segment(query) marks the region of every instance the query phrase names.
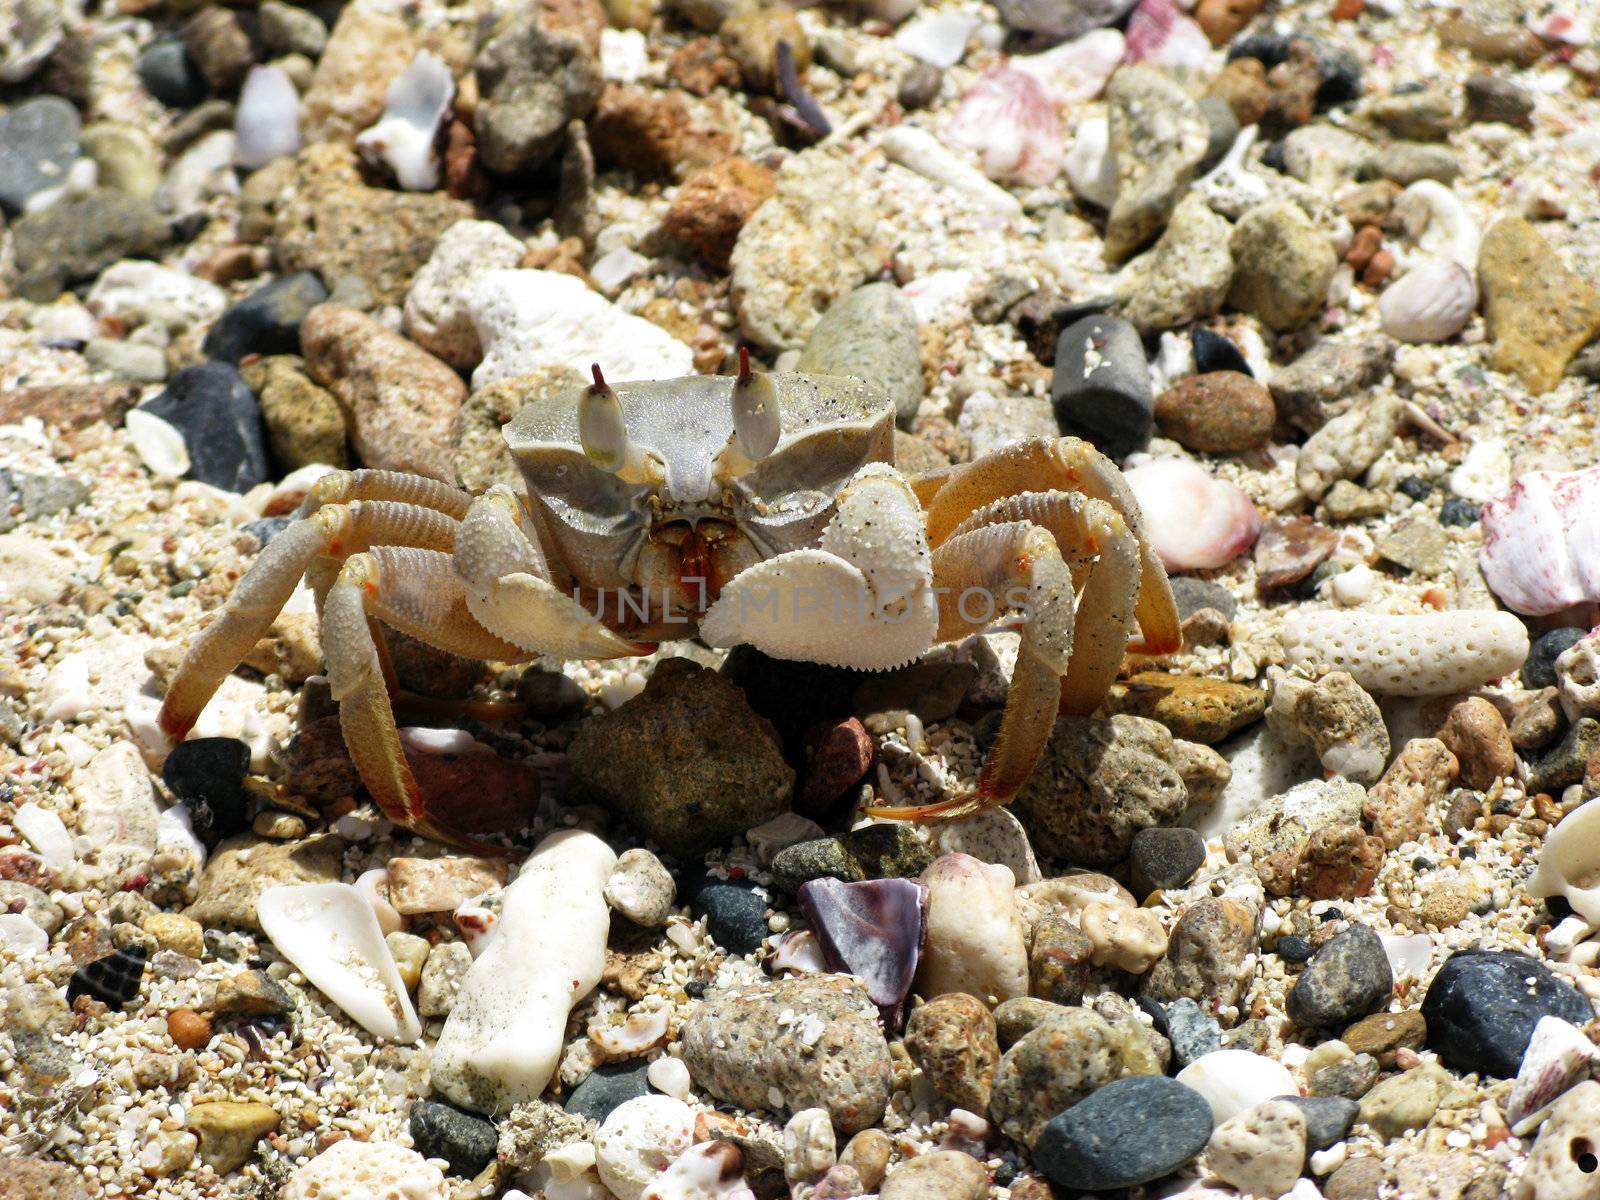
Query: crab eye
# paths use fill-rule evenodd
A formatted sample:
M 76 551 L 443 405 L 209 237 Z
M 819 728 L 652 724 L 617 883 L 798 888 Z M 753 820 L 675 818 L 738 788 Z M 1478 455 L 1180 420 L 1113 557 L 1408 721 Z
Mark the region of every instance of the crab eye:
M 578 405 L 579 438 L 586 457 L 601 469 L 614 473 L 622 469 L 629 459 L 630 443 L 620 402 L 616 394 L 604 381 L 599 366 L 595 363 L 593 370 L 595 384 L 585 391 Z
M 740 371 L 732 390 L 732 402 L 734 430 L 740 449 L 747 458 L 758 461 L 770 454 L 777 444 L 781 432 L 777 393 L 769 375 L 751 372 L 747 348 L 740 347 Z

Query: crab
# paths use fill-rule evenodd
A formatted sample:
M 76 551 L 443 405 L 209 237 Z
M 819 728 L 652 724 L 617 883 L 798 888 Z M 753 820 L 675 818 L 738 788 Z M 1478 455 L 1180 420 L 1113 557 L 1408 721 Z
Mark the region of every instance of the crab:
M 270 540 L 215 619 L 195 638 L 165 697 L 160 719 L 167 736 L 181 741 L 221 682 L 265 633 L 303 576 L 317 601 L 327 673 L 349 750 L 366 789 L 390 820 L 432 840 L 477 846 L 426 805 L 400 746 L 383 625 L 460 656 L 509 664 L 536 658 L 601 659 L 648 654 L 661 642 L 697 636 L 714 648 L 748 644 L 773 657 L 883 671 L 917 661 L 934 646 L 1010 622 L 1021 638 L 1002 721 L 974 791 L 924 806 L 873 808 L 875 816 L 939 819 L 1011 801 L 1039 759 L 1058 713 L 1088 715 L 1100 704 L 1129 650 L 1168 653 L 1180 644 L 1177 611 L 1164 569 L 1142 531 L 1138 505 L 1115 465 L 1083 440 L 1063 437 L 1022 440 L 966 464 L 908 478 L 893 466 L 894 406 L 880 390 L 849 378 L 753 372 L 742 357 L 739 374 L 607 385 L 596 366 L 593 384 L 529 405 L 504 426 L 503 436 L 526 484 L 526 496 L 501 483 L 476 496 L 427 477 L 373 469 L 331 472 L 314 483 L 295 521 Z

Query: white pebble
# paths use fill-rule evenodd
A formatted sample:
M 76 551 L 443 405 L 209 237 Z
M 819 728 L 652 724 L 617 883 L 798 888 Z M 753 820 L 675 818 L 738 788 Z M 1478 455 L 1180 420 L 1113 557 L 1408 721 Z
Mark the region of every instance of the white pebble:
M 0 946 L 9 954 L 41 953 L 47 950 L 49 945 L 49 935 L 23 913 L 0 912 Z
M 45 863 L 53 869 L 59 870 L 71 864 L 76 858 L 74 840 L 61 819 L 54 810 L 48 810 L 33 802 L 28 802 L 17 808 L 12 820 L 13 825 Z
M 894 39 L 897 48 L 908 55 L 942 69 L 954 66 L 964 55 L 968 40 L 983 22 L 977 15 L 951 11 L 937 11 L 920 15 L 900 28 Z
M 300 145 L 299 122 L 299 96 L 287 73 L 279 67 L 256 65 L 251 67 L 240 92 L 235 123 L 235 157 L 239 165 L 248 170 L 296 153 Z
M 654 854 L 642 847 L 623 852 L 607 880 L 604 891 L 605 899 L 613 909 L 636 924 L 649 928 L 663 926 L 672 912 L 676 897 L 674 882 L 670 873 Z
M 1372 594 L 1376 581 L 1376 574 L 1366 564 L 1360 564 L 1348 570 L 1333 576 L 1329 583 L 1329 589 L 1334 600 L 1343 607 L 1355 607 L 1365 602 Z
M 685 1103 L 667 1095 L 647 1095 L 629 1100 L 611 1112 L 594 1136 L 598 1172 L 601 1180 L 620 1200 L 640 1200 L 646 1187 L 680 1154 L 693 1143 L 695 1114 Z
M 1177 1080 L 1201 1094 L 1211 1107 L 1215 1123 L 1220 1125 L 1238 1114 L 1275 1097 L 1299 1094 L 1299 1090 L 1288 1070 L 1278 1061 L 1245 1050 L 1223 1049 L 1203 1055 L 1177 1074 Z
M 681 1059 L 670 1055 L 664 1055 L 650 1062 L 646 1072 L 647 1082 L 658 1091 L 679 1101 L 688 1101 L 692 1084 L 690 1072 Z

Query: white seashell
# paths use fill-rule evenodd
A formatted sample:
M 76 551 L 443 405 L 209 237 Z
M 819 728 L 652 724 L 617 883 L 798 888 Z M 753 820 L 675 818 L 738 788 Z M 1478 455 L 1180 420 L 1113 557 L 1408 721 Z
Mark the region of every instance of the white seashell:
M 1422 978 L 1432 958 L 1433 942 L 1428 934 L 1397 935 L 1379 934 L 1380 940 L 1394 975 L 1397 979 L 1405 975 L 1418 979 Z
M 1203 467 L 1189 459 L 1163 459 L 1126 471 L 1126 478 L 1140 505 L 1149 537 L 1168 571 L 1215 569 L 1227 564 L 1254 544 L 1261 530 L 1261 517 L 1247 495 L 1237 485 L 1213 478 Z
M 942 69 L 955 65 L 964 55 L 968 41 L 983 22 L 977 15 L 946 10 L 922 14 L 901 27 L 894 37 L 895 45 L 904 53 Z
M 277 885 L 263 892 L 258 902 L 259 923 L 278 951 L 344 1012 L 374 1036 L 405 1043 L 415 1042 L 422 1029 L 372 908 L 361 892 L 350 884 Z
M 1104 88 L 1110 76 L 1122 62 L 1126 49 L 1125 38 L 1118 29 L 1110 28 L 1096 30 L 1038 54 L 1012 57 L 1010 66 L 1034 76 L 1044 87 L 1050 98 L 1058 104 L 1079 103 L 1096 98 Z
M 695 1114 L 686 1104 L 668 1096 L 645 1095 L 629 1100 L 610 1113 L 593 1137 L 600 1180 L 621 1200 L 642 1200 L 645 1190 L 666 1167 L 693 1143 Z
M 1030 186 L 1045 186 L 1061 173 L 1063 162 L 1062 134 L 1054 103 L 1035 77 L 1007 66 L 996 66 L 983 73 L 965 95 L 946 133 L 951 142 L 981 152 L 984 172 L 990 179 Z
M 1242 1049 L 1223 1049 L 1202 1055 L 1177 1074 L 1176 1080 L 1200 1093 L 1210 1105 L 1216 1124 L 1221 1124 L 1239 1113 L 1274 1097 L 1299 1095 L 1299 1089 L 1288 1070 L 1275 1060 Z
M 620 246 L 603 255 L 593 263 L 589 269 L 590 274 L 602 292 L 614 296 L 631 280 L 651 270 L 653 260 L 627 246 Z
M 1174 68 L 1201 70 L 1207 68 L 1216 54 L 1208 38 L 1196 21 L 1182 13 L 1172 0 L 1142 0 L 1127 23 L 1127 61 Z
M 1562 895 L 1578 915 L 1593 924 L 1600 925 L 1600 805 L 1591 801 L 1581 805 L 1562 819 L 1548 835 L 1540 851 L 1538 866 L 1525 887 L 1529 895 L 1540 898 L 1556 895 Z
M 58 814 L 32 801 L 17 807 L 11 822 L 22 836 L 47 865 L 57 871 L 68 866 L 76 860 L 74 839 Z
M 1073 144 L 1065 157 L 1064 166 L 1068 182 L 1075 194 L 1100 208 L 1109 209 L 1115 199 L 1117 184 L 1115 163 L 1109 147 L 1109 125 L 1106 117 L 1095 117 L 1080 122 L 1076 128 Z
M 1487 438 L 1473 444 L 1460 464 L 1452 471 L 1448 481 L 1450 491 L 1455 495 L 1474 503 L 1482 504 L 1505 494 L 1510 487 L 1511 459 L 1506 443 L 1501 438 Z
M 132 408 L 125 415 L 125 428 L 131 443 L 141 462 L 156 478 L 172 480 L 180 478 L 190 470 L 190 458 L 181 431 L 163 419 L 139 408 Z
M 668 1006 L 644 1010 L 634 1010 L 621 1025 L 589 1025 L 588 1034 L 593 1042 L 611 1058 L 624 1058 L 638 1056 L 658 1047 L 666 1041 L 671 1018 L 671 1010 Z
M 908 124 L 901 124 L 885 131 L 880 142 L 889 159 L 937 183 L 944 184 L 989 210 L 1007 216 L 1021 216 L 1021 202 L 988 179 L 980 172 L 947 149 L 925 130 Z
M 1480 562 L 1486 582 L 1497 597 L 1514 611 L 1528 615 L 1546 615 L 1580 603 L 1600 600 L 1600 466 L 1572 472 L 1531 471 L 1518 477 L 1505 497 L 1487 502 L 1481 510 L 1483 537 Z
M 381 931 L 385 935 L 401 931 L 404 927 L 404 918 L 390 903 L 388 897 L 388 871 L 383 868 L 375 868 L 362 873 L 353 884 L 372 909 Z
M 1600 1049 L 1577 1027 L 1557 1017 L 1543 1016 L 1537 1022 L 1504 1109 L 1505 1121 L 1515 1135 L 1522 1136 L 1536 1125 L 1535 1118 L 1571 1087 L 1591 1073 L 1600 1061 Z
M 1293 614 L 1285 623 L 1282 636 L 1287 665 L 1325 666 L 1348 672 L 1368 693 L 1393 696 L 1432 696 L 1467 690 L 1516 671 L 1528 654 L 1528 634 L 1522 622 L 1511 613 L 1461 610 L 1432 614 L 1407 615 L 1325 612 Z
M 586 1140 L 579 1140 L 546 1154 L 539 1165 L 548 1167 L 551 1179 L 557 1183 L 573 1183 L 594 1172 L 597 1157 L 593 1144 Z
M 193 832 L 192 817 L 186 804 L 176 804 L 162 812 L 157 823 L 156 846 L 150 863 L 153 869 L 169 876 L 187 870 L 197 875 L 206 863 L 208 855 L 204 845 Z
M 500 900 L 503 893 L 496 893 L 491 897 L 480 896 L 456 908 L 452 914 L 452 918 L 474 959 L 480 957 L 490 944 L 497 933 L 500 913 Z M 493 903 L 484 903 L 492 899 Z
M 369 162 L 386 164 L 403 190 L 428 191 L 438 186 L 439 164 L 437 137 L 441 124 L 449 113 L 455 94 L 455 82 L 447 65 L 427 50 L 418 51 L 407 68 L 390 82 L 386 95 L 386 108 L 381 120 L 357 136 L 357 149 Z
M 646 1072 L 647 1082 L 658 1091 L 677 1099 L 686 1101 L 691 1093 L 692 1083 L 691 1073 L 682 1059 L 669 1055 L 661 1056 L 650 1062 Z
M 235 123 L 235 159 L 244 169 L 255 169 L 275 160 L 295 154 L 300 146 L 299 121 L 299 96 L 289 76 L 280 67 L 256 65 L 251 67 L 240 92 Z
M 743 1154 L 732 1142 L 719 1140 L 696 1145 L 675 1158 L 669 1166 L 642 1191 L 640 1200 L 755 1200 L 755 1195 L 743 1177 Z
M 1460 265 L 1471 273 L 1476 271 L 1480 234 L 1476 223 L 1449 187 L 1434 180 L 1421 180 L 1408 187 L 1397 197 L 1390 214 L 1423 255 L 1446 258 Z
M 788 970 L 803 974 L 816 973 L 825 973 L 829 970 L 819 942 L 811 930 L 801 930 L 788 933 L 779 944 L 772 956 L 769 965 L 774 972 Z
M 44 953 L 49 947 L 49 935 L 23 913 L 2 912 L 0 916 L 0 950 L 9 955 Z
M 1477 289 L 1471 273 L 1456 262 L 1442 258 L 1427 258 L 1383 291 L 1379 300 L 1379 312 L 1384 332 L 1403 342 L 1426 343 L 1446 341 L 1464 328 L 1477 305 Z

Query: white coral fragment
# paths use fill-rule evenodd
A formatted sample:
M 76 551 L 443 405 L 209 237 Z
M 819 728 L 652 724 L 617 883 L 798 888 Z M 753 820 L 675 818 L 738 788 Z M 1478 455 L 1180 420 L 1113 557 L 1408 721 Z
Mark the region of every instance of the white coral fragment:
M 386 96 L 387 106 L 383 117 L 357 137 L 357 148 L 369 162 L 381 162 L 391 171 L 402 190 L 429 191 L 438 186 L 437 136 L 441 124 L 449 113 L 455 94 L 455 83 L 447 65 L 428 51 L 419 51 L 407 68 L 390 83 Z
M 1361 613 L 1322 612 L 1292 616 L 1284 625 L 1283 642 L 1287 665 L 1323 666 L 1347 672 L 1362 688 L 1376 695 L 1413 696 L 1444 695 L 1472 688 L 1517 670 L 1528 654 L 1528 633 L 1520 620 L 1505 612 L 1456 611 L 1433 614 L 1380 616 Z

